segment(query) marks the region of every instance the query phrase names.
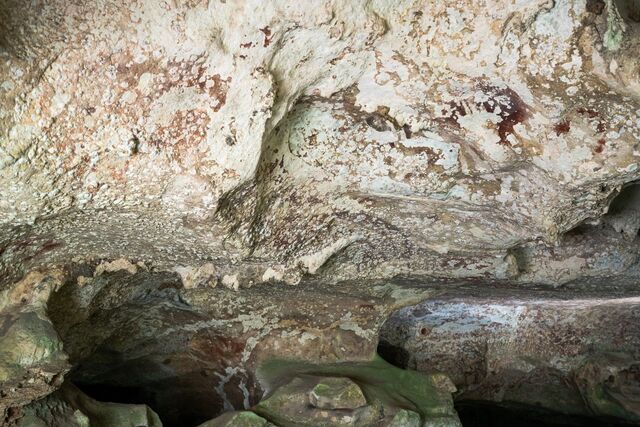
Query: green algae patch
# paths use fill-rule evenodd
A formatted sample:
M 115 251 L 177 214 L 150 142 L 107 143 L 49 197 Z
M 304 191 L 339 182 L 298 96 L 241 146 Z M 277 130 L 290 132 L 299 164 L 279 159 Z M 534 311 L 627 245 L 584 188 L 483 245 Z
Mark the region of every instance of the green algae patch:
M 326 378 L 320 381 L 311 391 L 309 395 L 311 404 L 317 408 L 336 409 L 355 409 L 366 405 L 367 401 L 360 388 L 354 382 L 347 378 L 342 377 L 340 378 Z
M 611 51 L 616 51 L 621 47 L 626 26 L 615 4 L 614 0 L 607 0 L 607 27 L 603 39 L 604 46 Z
M 226 413 L 214 419 L 199 425 L 198 427 L 268 427 L 273 425 L 266 420 L 255 413 L 250 411 L 238 411 Z
M 420 415 L 415 412 L 403 409 L 398 411 L 392 420 L 389 427 L 421 427 L 421 422 Z
M 427 374 L 415 371 L 401 369 L 388 363 L 377 355 L 374 359 L 368 362 L 350 362 L 321 365 L 315 365 L 303 362 L 278 359 L 264 362 L 258 370 L 258 375 L 266 390 L 270 391 L 289 381 L 294 377 L 309 375 L 324 377 L 347 377 L 359 385 L 368 402 L 380 401 L 384 406 L 405 409 L 416 412 L 424 419 L 436 417 L 454 417 L 457 421 L 457 415 L 454 410 L 451 394 L 456 388 L 444 374 Z

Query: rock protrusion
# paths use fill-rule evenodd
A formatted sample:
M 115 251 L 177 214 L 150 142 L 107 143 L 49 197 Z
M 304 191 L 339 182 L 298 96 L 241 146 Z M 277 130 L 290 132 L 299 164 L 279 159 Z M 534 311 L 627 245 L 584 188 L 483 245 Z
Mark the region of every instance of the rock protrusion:
M 358 385 L 348 378 L 325 378 L 318 383 L 312 390 L 309 395 L 310 403 L 315 407 L 321 409 L 348 409 L 352 410 L 367 405 L 366 399 Z
M 274 426 L 265 419 L 250 411 L 232 411 L 224 414 L 214 419 L 201 424 L 197 427 L 267 427 Z

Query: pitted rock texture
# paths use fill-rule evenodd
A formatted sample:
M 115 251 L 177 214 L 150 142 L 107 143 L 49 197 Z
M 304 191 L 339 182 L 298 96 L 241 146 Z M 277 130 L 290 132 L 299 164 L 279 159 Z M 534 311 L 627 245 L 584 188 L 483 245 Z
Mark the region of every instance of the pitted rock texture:
M 508 346 L 517 356 L 496 355 L 506 373 L 495 378 L 500 391 L 533 364 L 579 390 L 574 410 L 637 420 L 637 348 L 634 336 L 624 344 L 616 334 L 600 335 L 571 318 L 563 305 L 540 306 L 544 293 L 562 287 L 585 318 L 620 331 L 615 319 L 629 319 L 629 299 L 637 298 L 640 261 L 640 11 L 636 0 L 459 0 L 334 0 L 326 2 L 182 0 L 27 1 L 0 0 L 0 422 L 16 423 L 27 404 L 45 398 L 68 380 L 101 402 L 121 393 L 149 404 L 168 425 L 196 425 L 228 411 L 249 409 L 270 390 L 258 372 L 263 363 L 276 358 L 322 364 L 373 361 L 380 327 L 393 310 L 426 300 L 447 289 L 463 299 L 468 289 L 508 288 L 496 304 L 507 309 L 509 325 L 531 322 L 524 331 L 544 335 L 545 362 L 536 349 Z M 489 353 L 472 352 L 460 356 L 471 364 L 454 373 L 451 358 L 428 362 L 450 374 L 465 393 L 486 383 L 483 370 L 478 378 L 460 378 L 461 372 L 475 372 Z M 481 326 L 477 335 L 440 336 L 435 348 L 482 342 L 487 333 L 513 337 L 512 331 Z M 418 361 L 430 358 L 421 341 L 393 344 Z M 517 317 L 521 307 L 556 319 L 544 333 L 541 320 Z M 539 377 L 532 374 L 514 399 L 526 400 Z M 567 336 L 569 325 L 577 330 L 568 347 L 555 345 L 552 335 Z M 579 304 L 592 292 L 609 305 Z M 407 316 L 400 328 L 414 328 L 418 317 Z M 535 302 L 516 303 L 516 289 Z M 462 309 L 463 322 L 478 320 Z
M 327 280 L 401 276 L 509 279 L 561 283 L 574 278 L 616 274 L 637 263 L 637 259 L 595 261 L 589 254 L 573 254 L 565 233 L 582 224 L 598 223 L 616 193 L 639 178 L 640 93 L 637 7 L 633 1 L 566 0 L 555 2 L 441 2 L 335 1 L 309 6 L 287 2 L 135 1 L 107 1 L 100 9 L 87 2 L 26 2 L 6 0 L 0 4 L 2 23 L 0 78 L 0 214 L 3 274 L 18 276 L 35 266 L 75 258 L 126 258 L 156 263 L 166 268 L 196 270 L 211 262 L 221 283 L 236 288 L 271 281 L 297 283 L 304 274 L 324 274 Z M 638 248 L 630 239 L 607 242 L 617 259 Z M 589 236 L 578 250 L 586 251 L 595 244 Z M 637 219 L 624 236 L 636 236 Z

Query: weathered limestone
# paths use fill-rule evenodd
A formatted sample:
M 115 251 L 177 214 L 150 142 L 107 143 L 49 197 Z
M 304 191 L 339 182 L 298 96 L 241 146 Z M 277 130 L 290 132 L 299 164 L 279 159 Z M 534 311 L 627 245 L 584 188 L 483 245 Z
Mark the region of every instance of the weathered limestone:
M 323 410 L 358 412 L 345 424 L 363 423 L 385 409 L 383 423 L 441 425 L 458 423 L 450 396 L 454 389 L 443 372 L 458 386 L 457 399 L 511 400 L 572 414 L 600 415 L 638 421 L 636 300 L 640 291 L 640 10 L 634 0 L 458 0 L 334 0 L 321 2 L 170 0 L 49 1 L 0 0 L 0 424 L 38 423 L 37 402 L 54 401 L 62 384 L 77 384 L 88 400 L 145 402 L 168 425 L 197 425 L 229 412 L 215 423 L 263 422 L 247 411 L 281 395 L 286 423 L 312 423 Z M 388 366 L 373 375 L 379 330 L 392 311 L 419 304 L 394 315 L 381 334 L 397 360 L 430 374 L 421 382 L 399 369 L 392 372 L 432 406 L 396 405 L 371 400 L 366 380 L 392 371 Z M 350 378 L 361 390 L 367 405 L 338 409 L 344 397 L 312 394 L 315 407 L 301 421 L 290 414 L 315 386 L 306 376 Z M 63 408 L 65 422 L 84 425 L 93 416 L 78 405 L 57 399 L 52 405 Z M 393 380 L 384 395 L 403 395 L 406 384 Z M 264 367 L 276 359 L 289 368 L 272 375 Z
M 376 357 L 369 361 L 316 365 L 290 360 L 270 360 L 259 367 L 258 374 L 268 390 L 266 399 L 261 401 L 253 410 L 281 426 L 308 425 L 312 426 L 327 425 L 367 426 L 372 425 L 388 426 L 404 422 L 415 423 L 416 414 L 420 425 L 437 425 L 453 427 L 459 427 L 460 423 L 452 403 L 451 394 L 457 390 L 446 375 L 437 373 L 427 374 L 399 369 Z M 340 409 L 319 408 L 313 404 L 313 391 L 322 382 L 326 389 L 324 395 L 336 395 L 345 390 L 346 384 L 350 389 L 355 382 L 365 396 L 366 404 L 352 409 Z M 340 376 L 348 377 L 351 382 L 337 381 Z M 405 413 L 408 408 L 411 413 Z
M 320 407 L 314 404 L 314 400 L 310 398 L 318 384 L 318 378 L 295 378 L 290 382 L 279 388 L 269 397 L 257 405 L 256 412 L 272 420 L 278 425 L 283 427 L 304 426 L 330 427 L 328 426 L 353 427 L 373 425 L 384 417 L 382 406 L 377 402 L 371 405 L 363 404 L 353 408 L 331 408 L 326 405 Z
M 539 292 L 537 296 L 531 296 L 521 290 L 505 294 L 505 290 L 495 289 L 480 292 L 483 296 L 468 290 L 455 297 L 440 297 L 400 311 L 392 316 L 381 331 L 381 353 L 399 366 L 425 371 L 438 370 L 448 374 L 458 388 L 456 399 L 460 401 L 493 401 L 507 405 L 523 404 L 555 411 L 562 414 L 612 417 L 640 422 L 640 408 L 638 404 L 638 378 L 640 343 L 640 297 L 606 298 L 596 292 L 583 292 L 581 299 L 567 299 L 568 291 Z
M 294 287 L 257 287 L 255 291 L 240 298 L 238 292 L 223 286 L 184 288 L 180 275 L 174 272 L 158 271 L 123 260 L 94 264 L 70 266 L 65 272 L 59 272 L 55 282 L 30 277 L 10 287 L 20 301 L 19 289 L 26 290 L 35 296 L 34 286 L 39 285 L 44 290 L 58 289 L 43 302 L 47 310 L 42 312 L 60 350 L 56 355 L 59 364 L 47 367 L 52 373 L 45 377 L 60 382 L 65 377 L 90 392 L 102 388 L 106 393 L 90 394 L 101 401 L 118 401 L 123 398 L 146 402 L 169 425 L 197 425 L 225 411 L 250 407 L 261 399 L 265 385 L 255 372 L 263 362 L 275 358 L 305 360 L 319 365 L 341 362 L 364 362 L 375 356 L 379 328 L 390 313 L 404 305 L 418 302 L 433 294 L 432 290 L 381 283 L 362 288 L 360 283 L 320 286 L 316 283 L 307 283 Z M 17 360 L 11 375 L 18 378 L 0 384 L 0 388 L 9 398 L 3 400 L 4 409 L 17 408 L 54 391 L 59 383 L 45 383 L 32 395 L 26 393 L 24 388 L 12 388 L 30 366 L 26 361 Z M 45 337 L 38 330 L 28 329 L 22 339 L 24 343 L 41 342 Z M 36 309 L 25 301 L 23 311 Z M 77 369 L 67 374 L 70 364 Z M 11 340 L 10 334 L 1 339 Z
M 369 398 L 365 398 L 358 384 L 350 379 L 337 377 L 321 378 L 311 376 L 295 377 L 288 383 L 278 388 L 266 399 L 262 401 L 255 407 L 255 411 L 282 427 L 305 426 L 373 426 L 406 427 L 426 425 L 437 425 L 455 427 L 460 426 L 457 416 L 452 411 L 450 402 L 443 401 L 438 404 L 434 403 L 434 398 L 443 397 L 451 391 L 445 388 L 421 393 L 411 387 L 410 382 L 402 383 L 406 378 L 393 380 L 390 375 L 385 375 L 385 371 L 390 369 L 378 361 L 370 365 L 381 370 L 379 378 L 366 373 L 367 367 L 352 366 L 350 370 L 362 383 Z M 413 411 L 395 407 L 400 396 L 410 400 L 403 403 L 417 405 L 412 407 L 423 409 L 428 407 L 428 413 L 422 412 L 426 422 L 422 423 L 420 414 Z M 423 386 L 428 389 L 434 385 L 431 379 L 414 374 L 412 380 L 420 386 L 420 381 L 424 381 Z M 407 390 L 401 395 L 388 394 L 389 389 L 395 385 L 408 385 Z M 381 384 L 382 378 L 391 384 Z M 340 366 L 335 366 L 336 371 L 340 370 Z
M 530 280 L 554 283 L 601 274 L 604 267 L 587 253 L 559 261 L 547 248 L 565 249 L 564 233 L 583 223 L 597 223 L 616 193 L 639 178 L 640 94 L 638 63 L 640 26 L 633 1 L 565 0 L 558 2 L 463 2 L 454 6 L 438 2 L 328 2 L 313 8 L 285 2 L 231 3 L 192 1 L 159 6 L 151 1 L 110 0 L 100 9 L 61 0 L 35 4 L 6 0 L 1 4 L 3 60 L 0 70 L 0 223 L 3 228 L 3 271 L 16 277 L 38 265 L 80 258 L 134 259 L 181 271 L 190 287 L 220 282 L 233 288 L 273 281 L 298 282 L 303 274 L 320 274 L 327 280 L 408 276 Z M 632 242 L 609 242 L 623 252 L 632 250 Z M 586 252 L 594 242 L 589 236 L 579 247 Z
M 41 398 L 54 391 L 61 385 L 65 374 L 69 368 L 66 354 L 54 326 L 46 315 L 46 305 L 50 294 L 60 285 L 63 275 L 61 271 L 55 270 L 44 273 L 34 271 L 8 289 L 0 290 L 0 417 L 0 423 L 14 419 L 16 411 L 22 406 Z

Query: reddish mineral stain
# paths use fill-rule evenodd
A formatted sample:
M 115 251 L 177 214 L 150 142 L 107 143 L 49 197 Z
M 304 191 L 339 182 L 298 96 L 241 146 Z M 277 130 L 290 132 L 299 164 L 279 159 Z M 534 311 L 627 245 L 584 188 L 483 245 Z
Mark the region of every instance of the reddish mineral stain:
M 554 130 L 555 130 L 557 136 L 567 133 L 570 131 L 570 122 L 569 120 L 565 120 L 563 121 L 558 123 L 554 126 Z
M 576 110 L 579 114 L 586 116 L 590 118 L 594 118 L 599 116 L 599 113 L 596 111 L 592 109 L 587 109 L 583 107 L 581 107 Z
M 501 89 L 492 87 L 491 90 L 495 94 L 493 104 L 486 102 L 484 104 L 486 112 L 493 112 L 496 105 L 500 107 L 500 116 L 502 120 L 498 125 L 498 132 L 500 139 L 500 144 L 510 146 L 510 144 L 507 139 L 508 135 L 512 134 L 514 130 L 514 126 L 523 122 L 528 118 L 527 106 L 517 93 L 509 88 Z
M 443 109 L 441 113 L 443 117 L 440 118 L 441 122 L 459 128 L 458 118 L 466 116 L 469 113 L 464 105 L 469 105 L 472 110 L 481 111 L 492 113 L 496 112 L 500 117 L 500 121 L 496 124 L 498 134 L 500 138 L 499 144 L 509 146 L 508 136 L 512 134 L 516 125 L 525 121 L 529 116 L 527 106 L 517 93 L 509 88 L 500 88 L 495 86 L 484 84 L 480 84 L 478 88 L 488 95 L 488 100 L 481 102 L 474 102 L 468 99 L 466 103 L 453 101 L 448 104 L 449 109 Z
M 260 29 L 261 33 L 262 31 L 264 35 L 264 39 L 263 46 L 266 47 L 271 43 L 272 39 L 273 38 L 271 29 L 267 26 L 265 27 Z

